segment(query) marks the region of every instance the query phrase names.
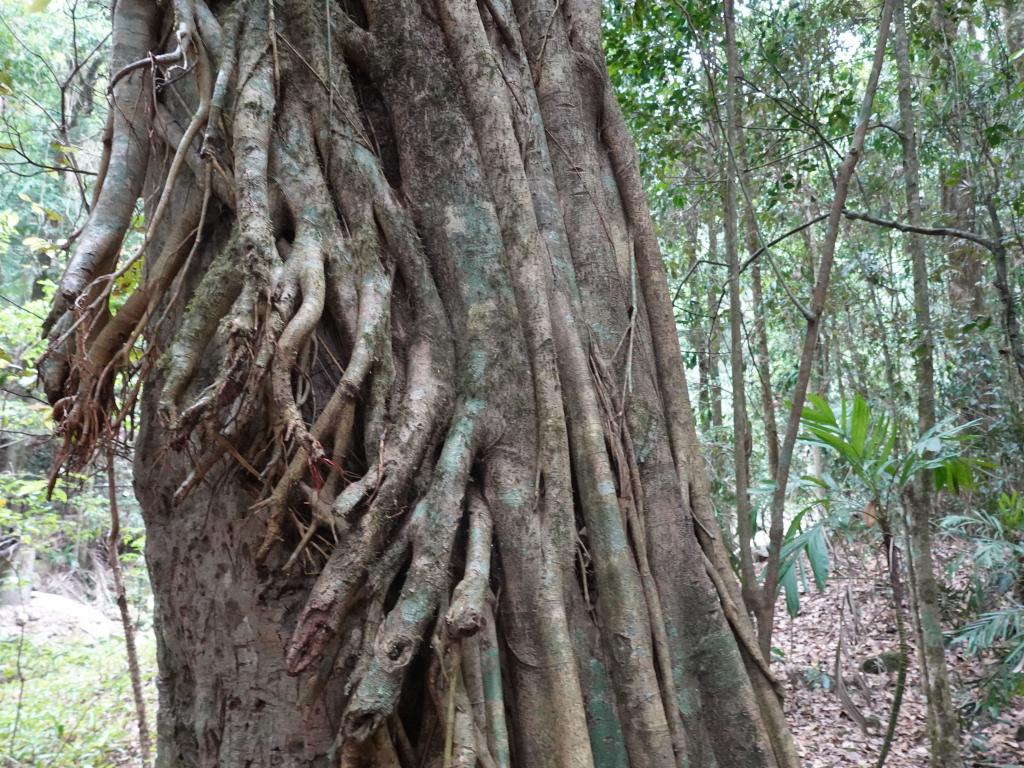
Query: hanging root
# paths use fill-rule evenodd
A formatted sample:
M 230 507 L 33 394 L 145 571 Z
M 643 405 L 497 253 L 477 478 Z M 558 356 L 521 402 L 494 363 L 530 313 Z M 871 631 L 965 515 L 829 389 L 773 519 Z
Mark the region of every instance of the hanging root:
M 784 698 L 784 688 L 771 671 L 750 628 L 750 623 L 744 620 L 739 608 L 733 600 L 720 575 L 714 565 L 705 553 L 703 557 L 706 571 L 715 586 L 722 604 L 724 614 L 745 652 L 753 662 L 773 690 L 780 701 Z
M 286 322 L 278 338 L 270 375 L 272 391 L 284 440 L 289 443 L 294 437 L 305 450 L 314 464 L 324 456 L 320 445 L 308 432 L 296 402 L 292 379 L 293 372 L 300 350 L 312 336 L 324 310 L 326 289 L 324 240 L 337 235 L 337 228 L 329 201 L 324 193 L 326 186 L 324 179 L 312 170 L 319 167 L 312 153 L 313 133 L 307 116 L 299 111 L 300 103 L 288 100 L 284 106 L 278 135 L 283 149 L 275 164 L 276 175 L 280 182 L 296 228 L 289 261 L 295 263 L 294 285 L 302 295 L 297 309 Z
M 190 312 L 186 314 L 178 331 L 165 356 L 165 366 L 168 373 L 160 394 L 159 411 L 170 430 L 177 430 L 181 397 L 195 375 L 204 354 L 218 329 L 219 324 L 237 298 L 242 285 L 240 276 L 235 267 L 237 248 L 234 244 L 221 250 L 205 274 L 193 300 Z

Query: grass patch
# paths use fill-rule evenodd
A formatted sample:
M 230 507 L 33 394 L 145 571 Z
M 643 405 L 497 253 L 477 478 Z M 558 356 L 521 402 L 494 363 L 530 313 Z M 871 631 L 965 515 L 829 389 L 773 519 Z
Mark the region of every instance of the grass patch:
M 135 714 L 123 640 L 116 637 L 103 640 L 55 639 L 44 642 L 17 639 L 0 641 L 0 754 L 4 768 L 118 768 L 139 763 Z M 154 723 L 156 710 L 155 673 L 155 641 L 150 631 L 141 631 L 136 637 L 150 723 Z

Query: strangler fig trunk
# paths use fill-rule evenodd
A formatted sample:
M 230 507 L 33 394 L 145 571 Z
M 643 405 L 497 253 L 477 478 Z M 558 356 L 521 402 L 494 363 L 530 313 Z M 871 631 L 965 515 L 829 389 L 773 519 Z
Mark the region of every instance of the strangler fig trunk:
M 796 765 L 773 681 L 758 650 L 710 510 L 662 267 L 627 130 L 609 85 L 601 46 L 599 5 L 589 0 L 397 0 L 204 3 L 178 0 L 165 12 L 150 2 L 119 0 L 115 11 L 111 141 L 101 191 L 60 286 L 48 327 L 51 346 L 41 369 L 65 442 L 61 462 L 74 467 L 119 434 L 127 414 L 140 403 L 135 481 L 147 523 L 147 556 L 155 594 L 160 673 L 158 764 L 162 766 L 743 766 Z M 125 244 L 133 203 L 140 194 L 146 205 L 146 240 Z M 144 278 L 127 299 L 111 300 L 129 266 L 142 259 Z

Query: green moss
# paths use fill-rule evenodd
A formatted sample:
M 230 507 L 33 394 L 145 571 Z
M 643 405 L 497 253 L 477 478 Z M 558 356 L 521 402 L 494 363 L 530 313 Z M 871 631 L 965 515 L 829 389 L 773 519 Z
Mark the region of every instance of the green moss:
M 694 682 L 684 667 L 685 660 L 684 641 L 678 629 L 672 621 L 666 617 L 665 624 L 666 632 L 672 663 L 671 671 L 676 694 L 677 706 L 684 719 L 692 717 L 699 713 L 699 700 L 694 689 Z
M 589 737 L 593 754 L 595 768 L 618 768 L 629 764 L 622 730 L 612 703 L 612 694 L 607 671 L 602 663 L 594 658 L 589 662 L 591 683 L 586 703 Z
M 521 506 L 524 502 L 523 494 L 521 489 L 513 487 L 502 492 L 500 496 L 503 503 L 510 507 L 516 508 Z
M 704 660 L 700 662 L 705 673 L 702 677 L 704 685 L 703 692 L 705 696 L 714 696 L 718 692 L 729 692 L 748 684 L 748 678 L 735 646 L 735 639 L 731 633 L 719 631 L 705 635 L 701 640 L 697 649 L 697 658 Z

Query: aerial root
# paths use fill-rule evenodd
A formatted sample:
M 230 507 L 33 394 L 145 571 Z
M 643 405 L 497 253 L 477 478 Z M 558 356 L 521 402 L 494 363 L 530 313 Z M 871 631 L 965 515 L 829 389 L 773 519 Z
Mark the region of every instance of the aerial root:
M 479 635 L 465 637 L 458 640 L 461 660 L 461 679 L 466 692 L 467 702 L 472 715 L 476 730 L 480 737 L 477 744 L 478 754 L 485 754 L 493 766 L 494 760 L 487 739 L 488 727 L 486 711 L 486 700 L 481 662 Z
M 467 503 L 470 519 L 465 574 L 455 589 L 446 618 L 450 637 L 457 639 L 477 632 L 484 623 L 484 606 L 489 588 L 492 533 L 492 525 L 489 508 L 481 492 L 472 485 L 467 493 Z
M 215 48 L 220 59 L 220 64 L 211 95 L 209 113 L 200 152 L 202 158 L 215 164 L 221 174 L 227 176 L 220 164 L 227 151 L 223 121 L 223 112 L 229 86 L 236 72 L 237 67 L 239 34 L 243 15 L 240 1 L 236 1 L 228 13 L 228 18 L 223 27 L 223 34 L 218 36 L 217 42 L 208 42 L 208 48 Z M 207 11 L 196 15 L 202 29 Z M 203 37 L 209 41 L 210 36 L 204 30 Z M 206 8 L 205 3 L 200 3 L 199 7 Z
M 302 293 L 302 300 L 298 309 L 287 323 L 278 340 L 277 347 L 271 370 L 271 381 L 275 404 L 279 409 L 285 443 L 295 438 L 305 449 L 314 463 L 323 458 L 322 449 L 318 441 L 307 430 L 297 403 L 292 382 L 292 375 L 301 347 L 311 338 L 323 312 L 325 291 L 323 254 L 315 243 L 308 252 L 295 245 L 292 256 L 301 253 L 301 267 L 297 281 Z
M 277 340 L 298 299 L 300 262 L 293 251 L 278 272 L 273 294 L 269 301 L 261 302 L 255 300 L 259 293 L 252 281 L 252 274 L 242 276 L 245 282 L 237 297 L 228 322 L 229 344 L 224 368 L 212 385 L 206 388 L 193 404 L 184 410 L 178 420 L 179 430 L 185 438 L 202 421 L 206 421 L 206 435 L 210 444 L 194 464 L 193 469 L 175 492 L 174 501 L 180 504 L 201 482 L 225 454 L 224 441 L 234 443 L 251 422 L 263 401 L 264 375 L 273 362 Z M 254 316 L 257 305 L 264 305 L 266 312 L 261 321 Z M 220 411 L 226 411 L 226 416 L 216 423 Z M 240 241 L 244 241 L 244 234 L 240 234 Z
M 413 555 L 398 602 L 384 621 L 365 675 L 360 681 L 346 709 L 342 726 L 343 736 L 360 741 L 369 736 L 394 709 L 408 668 L 423 641 L 427 628 L 445 594 L 449 582 L 447 570 L 463 509 L 463 502 L 478 435 L 476 421 L 465 405 L 452 424 L 434 471 L 432 485 L 413 513 L 419 520 L 413 543 Z
M 358 324 L 355 335 L 356 341 L 342 377 L 308 434 L 310 438 L 304 443 L 300 442 L 292 459 L 268 498 L 257 506 L 270 509 L 265 535 L 257 554 L 257 562 L 263 562 L 281 535 L 289 495 L 304 473 L 323 458 L 320 444 L 329 429 L 335 428 L 333 470 L 342 464 L 338 452 L 346 449 L 353 426 L 355 400 L 363 389 L 380 351 L 380 345 L 387 342 L 392 278 L 378 269 L 367 268 L 359 298 Z M 334 505 L 334 519 L 344 518 L 367 496 L 380 488 L 384 515 L 388 514 L 422 459 L 423 447 L 433 431 L 431 426 L 438 415 L 435 405 L 429 397 L 417 396 L 404 415 L 382 452 L 382 456 L 362 479 L 348 486 L 337 498 Z M 431 376 L 429 365 L 424 372 L 414 367 L 409 390 L 426 394 L 439 392 L 437 386 L 419 378 Z M 426 406 L 422 413 L 417 405 Z
M 111 380 L 115 373 L 115 366 L 123 365 L 131 351 L 153 317 L 160 303 L 164 302 L 164 310 L 152 326 L 158 329 L 177 299 L 177 291 L 168 294 L 176 278 L 187 270 L 192 259 L 200 247 L 210 199 L 210 174 L 208 168 L 202 178 L 202 198 L 198 208 L 190 197 L 185 211 L 179 214 L 167 238 L 168 244 L 160 253 L 145 283 L 135 290 L 113 318 L 90 340 L 88 350 L 81 350 L 91 358 L 91 365 L 102 369 L 98 384 Z M 154 355 L 157 348 L 150 346 L 144 354 L 148 357 Z
M 181 19 L 178 33 L 178 48 L 174 53 L 164 55 L 172 58 L 175 63 L 182 62 L 182 68 L 187 70 L 189 50 L 193 52 L 199 103 L 175 151 L 166 177 L 162 185 L 161 192 L 155 211 L 148 222 L 143 242 L 139 249 L 110 276 L 104 294 L 108 296 L 118 278 L 124 275 L 145 253 L 167 210 L 176 188 L 177 180 L 193 142 L 205 126 L 209 113 L 213 87 L 209 61 L 202 40 L 195 27 L 194 19 Z M 154 68 L 162 56 L 152 56 L 148 59 L 128 65 L 128 69 L 143 66 L 152 60 Z M 112 77 L 112 83 L 116 82 L 121 72 Z
M 147 134 L 151 118 L 149 109 L 138 111 L 137 106 L 142 100 L 143 82 L 138 78 L 134 82 L 114 83 L 111 87 L 113 98 L 101 165 L 89 219 L 71 256 L 43 326 L 43 333 L 51 339 L 51 355 L 59 345 L 52 343 L 58 336 L 66 337 L 70 323 L 61 322 L 96 276 L 111 270 L 130 223 L 136 200 L 141 192 L 148 165 L 148 144 L 140 139 Z M 143 57 L 152 43 L 150 31 L 156 12 L 155 7 L 144 13 L 131 13 L 116 7 L 113 16 L 113 49 L 133 57 Z M 48 387 L 47 393 L 52 403 L 61 395 L 59 388 Z
M 341 238 L 326 190 L 327 186 L 312 150 L 314 138 L 311 124 L 298 97 L 284 100 L 271 154 L 272 171 L 279 183 L 296 228 L 288 263 L 294 262 L 294 290 L 301 293 L 301 301 L 295 311 L 281 307 L 282 318 L 270 374 L 273 397 L 285 443 L 294 441 L 305 449 L 314 464 L 324 456 L 320 445 L 307 429 L 295 398 L 292 375 L 300 350 L 312 336 L 323 315 L 326 297 L 325 242 Z
M 63 461 L 70 460 L 76 465 L 87 463 L 105 429 L 117 421 L 114 391 L 116 373 L 124 367 L 142 329 L 182 264 L 194 250 L 188 247 L 189 240 L 199 236 L 197 221 L 201 222 L 205 208 L 192 198 L 167 235 L 166 243 L 152 269 L 150 279 L 133 293 L 114 316 L 104 307 L 97 314 L 76 304 L 72 311 L 79 317 L 70 327 L 74 352 L 67 357 L 67 378 L 75 394 L 55 404 L 55 418 L 65 441 L 57 466 L 58 471 Z M 138 368 L 153 354 L 153 349 L 147 349 Z M 93 323 L 81 322 L 91 316 Z
M 495 732 L 488 714 L 480 646 L 475 637 L 468 637 L 457 640 L 451 637 L 442 625 L 437 626 L 431 644 L 434 651 L 428 682 L 428 687 L 434 707 L 443 727 L 444 739 L 442 758 L 445 764 L 465 768 L 507 768 L 507 760 L 498 761 L 502 747 L 507 752 L 507 742 L 503 740 L 504 731 Z
M 306 448 L 300 446 L 268 497 L 253 506 L 252 510 L 270 509 L 264 538 L 256 555 L 256 562 L 262 564 L 282 535 L 282 522 L 286 514 L 288 497 L 307 471 L 316 471 L 316 465 L 325 458 L 321 452 L 319 459 L 314 459 Z M 323 519 L 333 525 L 345 521 L 353 509 L 376 488 L 380 480 L 380 465 L 373 465 L 361 479 L 348 485 L 333 501 L 331 517 Z M 319 445 L 319 438 L 330 425 L 338 428 L 335 434 L 335 451 L 344 450 L 353 426 L 354 409 L 342 403 L 338 406 L 341 411 L 324 409 L 311 430 Z M 339 471 L 340 463 L 332 459 L 330 468 L 334 472 Z M 335 481 L 331 480 L 331 487 L 322 495 L 329 495 Z M 289 558 L 288 565 L 295 561 Z M 314 514 L 314 520 L 321 519 Z
M 163 301 L 165 308 L 158 325 L 177 298 L 177 289 L 168 300 L 167 293 L 199 248 L 211 189 L 210 167 L 191 166 L 204 183 L 201 207 L 190 196 L 185 209 L 163 235 L 165 244 L 143 282 L 115 313 L 107 306 L 116 284 L 144 254 L 161 228 L 177 189 L 182 167 L 194 153 L 193 142 L 206 119 L 211 91 L 208 58 L 191 12 L 196 6 L 190 2 L 178 4 L 179 26 L 177 50 L 169 54 L 141 56 L 114 74 L 109 91 L 114 95 L 109 144 L 104 150 L 104 182 L 99 184 L 89 222 L 97 232 L 86 231 L 64 277 L 47 326 L 51 345 L 40 364 L 51 400 L 57 400 L 58 390 L 74 392 L 54 409 L 66 443 L 58 458 L 87 463 L 102 429 L 110 429 L 124 417 L 116 415 L 115 378 L 124 367 L 150 370 L 155 348 L 147 348 L 140 362 L 130 363 L 129 353 Z M 187 129 L 176 138 L 173 158 L 160 192 L 154 215 L 150 216 L 141 248 L 119 265 L 114 264 L 148 163 L 146 155 L 130 149 L 155 116 L 148 111 L 138 115 L 136 105 L 116 106 L 130 95 L 138 103 L 143 83 L 128 83 L 127 76 L 136 70 L 185 64 L 192 57 L 200 101 Z M 175 381 L 175 365 L 169 366 L 175 391 L 186 384 L 193 368 L 186 346 L 179 346 L 179 381 Z M 211 336 L 207 328 L 193 328 L 195 345 L 204 346 Z M 139 386 L 125 386 L 123 405 L 134 402 Z M 172 122 L 165 113 L 160 121 L 170 136 Z M 147 39 L 134 28 L 127 33 Z M 118 184 L 105 183 L 112 173 Z M 115 27 L 122 19 L 115 13 Z
M 203 422 L 211 445 L 198 457 L 191 472 L 175 492 L 174 501 L 178 504 L 199 484 L 224 455 L 224 441 L 234 444 L 263 401 L 264 373 L 272 361 L 278 335 L 284 325 L 281 308 L 288 307 L 295 291 L 281 290 L 272 298 L 272 272 L 281 260 L 272 234 L 268 169 L 275 99 L 270 83 L 269 66 L 262 55 L 266 19 L 258 11 L 247 15 L 238 63 L 240 92 L 232 128 L 235 157 L 234 201 L 237 212 L 238 261 L 242 266 L 242 284 L 231 310 L 221 325 L 229 340 L 223 371 L 177 419 L 180 441 Z M 207 122 L 213 99 L 213 86 L 209 63 L 200 47 L 201 73 L 200 106 L 196 113 Z M 191 32 L 196 27 L 195 4 L 181 0 L 175 5 L 180 19 Z M 171 402 L 182 392 L 192 377 L 184 370 L 176 382 Z M 193 118 L 184 136 L 197 136 L 200 124 Z M 217 424 L 217 413 L 225 409 L 226 416 Z M 285 290 L 292 284 L 286 280 Z
M 510 752 L 502 674 L 497 636 L 497 629 L 492 609 L 493 597 L 491 595 L 485 606 L 483 630 L 468 641 L 478 643 L 480 660 L 480 670 L 484 693 L 484 713 L 486 720 L 485 732 L 488 740 L 489 751 L 494 758 L 497 768 L 508 768 L 510 764 Z
M 236 191 L 234 181 L 216 158 L 206 157 L 193 147 L 189 147 L 186 151 L 184 161 L 195 177 L 200 177 L 213 164 L 213 174 L 211 178 L 211 187 L 214 194 L 221 204 L 233 211 L 236 205 Z M 182 145 L 184 131 L 173 118 L 167 108 L 158 102 L 154 106 L 154 114 L 152 123 L 154 132 L 173 152 Z
M 188 49 L 193 45 L 191 36 L 187 30 L 181 28 L 176 32 L 178 43 L 173 51 L 162 54 L 149 54 L 125 65 L 111 76 L 107 91 L 108 95 L 112 97 L 119 82 L 136 70 L 147 68 L 154 70 L 158 67 L 171 69 L 176 68 L 187 70 L 189 66 L 187 55 Z
M 312 589 L 294 630 L 289 646 L 287 661 L 290 674 L 298 674 L 319 657 L 330 638 L 339 628 L 347 610 L 354 602 L 366 578 L 367 569 L 379 550 L 381 533 L 388 521 L 376 509 L 370 508 L 359 521 L 358 529 L 353 532 L 353 525 L 347 518 L 347 513 L 361 501 L 369 484 L 362 481 L 375 481 L 376 471 L 372 470 L 363 480 L 351 485 L 337 497 L 331 511 L 334 524 L 347 541 L 345 547 L 336 547 L 328 558 Z M 275 542 L 266 538 L 263 545 L 269 547 Z
M 305 485 L 304 487 L 312 514 L 307 527 L 303 533 L 298 544 L 281 570 L 288 570 L 295 563 L 322 527 L 329 528 L 337 536 L 337 530 L 335 526 L 335 520 L 328 505 L 319 498 L 319 492 Z
M 215 335 L 222 320 L 227 314 L 241 289 L 241 278 L 234 264 L 238 246 L 233 242 L 218 253 L 199 285 L 192 300 L 192 311 L 185 314 L 183 321 L 165 355 L 167 376 L 160 394 L 159 410 L 168 428 L 176 432 L 180 413 L 179 400 L 192 379 L 208 345 Z
M 360 303 L 360 323 L 357 344 L 340 381 L 309 432 L 311 441 L 297 447 L 295 454 L 269 496 L 253 509 L 270 509 L 265 536 L 256 555 L 257 562 L 263 562 L 280 539 L 289 496 L 304 474 L 324 459 L 320 443 L 330 429 L 334 429 L 333 453 L 329 463 L 332 473 L 328 479 L 327 496 L 332 492 L 354 424 L 355 400 L 369 375 L 377 344 L 382 338 L 387 326 L 387 311 L 391 284 L 389 279 L 386 291 L 372 291 Z M 391 461 L 378 460 L 361 479 L 347 486 L 334 500 L 332 520 L 345 520 L 355 507 L 379 488 L 382 482 L 389 482 L 385 499 L 396 498 L 397 483 L 403 486 L 415 470 L 421 457 L 417 451 L 407 457 L 399 455 L 408 449 L 402 442 L 397 442 L 397 447 L 384 449 L 381 453 L 390 454 L 398 452 Z M 408 427 L 423 429 L 430 433 L 430 420 L 422 419 Z M 290 564 L 307 542 L 301 544 L 289 559 Z M 386 505 L 383 515 L 390 514 L 390 505 Z M 406 432 L 399 425 L 399 437 Z
M 444 763 L 455 768 L 475 768 L 478 756 L 477 751 L 476 728 L 471 707 L 463 679 L 460 648 L 457 643 L 448 650 L 441 662 L 444 680 L 443 709 L 445 720 L 445 740 Z
M 599 354 L 591 354 L 591 365 L 594 371 L 596 388 L 605 415 L 607 440 L 618 476 L 620 501 L 632 543 L 651 626 L 652 643 L 656 661 L 659 686 L 675 754 L 685 755 L 685 736 L 683 723 L 678 709 L 672 659 L 664 615 L 656 582 L 649 563 L 645 525 L 644 493 L 632 437 L 626 421 L 625 401 L 616 409 L 614 401 L 614 388 L 610 372 Z

